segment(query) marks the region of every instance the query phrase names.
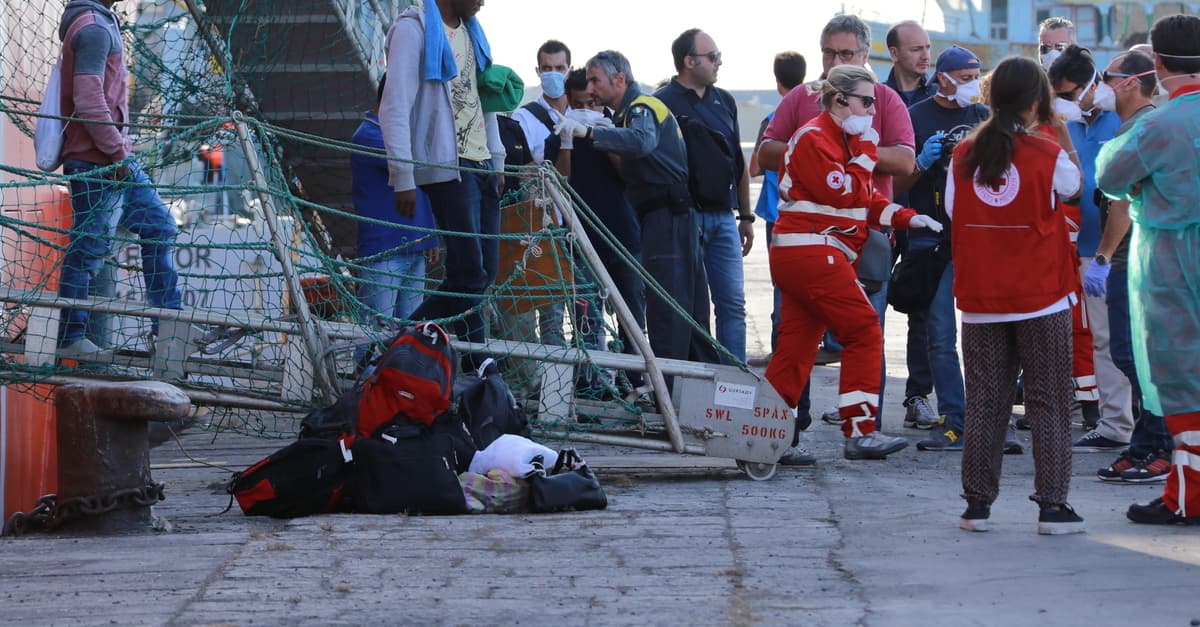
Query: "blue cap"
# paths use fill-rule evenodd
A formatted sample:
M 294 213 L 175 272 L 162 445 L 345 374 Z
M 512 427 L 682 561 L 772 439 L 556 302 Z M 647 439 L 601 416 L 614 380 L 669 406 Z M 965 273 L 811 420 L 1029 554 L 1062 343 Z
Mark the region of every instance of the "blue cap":
M 949 47 L 939 54 L 936 62 L 935 71 L 938 73 L 949 72 L 966 69 L 979 69 L 981 64 L 977 56 L 972 52 L 960 46 L 955 45 Z

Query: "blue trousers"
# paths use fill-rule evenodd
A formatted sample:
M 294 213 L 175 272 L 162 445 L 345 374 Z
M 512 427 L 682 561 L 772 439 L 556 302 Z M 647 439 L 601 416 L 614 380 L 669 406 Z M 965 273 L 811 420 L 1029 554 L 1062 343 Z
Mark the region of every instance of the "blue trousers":
M 1173 440 L 1167 428 L 1164 418 L 1153 413 L 1143 407 L 1141 390 L 1133 356 L 1128 281 L 1127 271 L 1112 269 L 1108 277 L 1106 302 L 1109 316 L 1110 351 L 1113 364 L 1131 381 L 1133 411 L 1135 420 L 1130 445 L 1130 453 L 1134 456 L 1140 458 L 1157 451 L 1170 452 L 1173 448 Z
M 703 262 L 715 318 L 716 338 L 733 356 L 740 363 L 745 361 L 746 331 L 745 292 L 742 247 L 736 220 L 731 211 L 697 211 L 696 221 L 699 227 Z M 723 356 L 721 361 L 732 364 L 727 357 Z
M 498 180 L 492 172 L 462 172 L 459 180 L 420 186 L 430 200 L 436 225 L 439 230 L 453 232 L 460 235 L 444 235 L 445 254 L 444 259 L 445 277 L 434 293 L 428 296 L 410 316 L 415 320 L 432 320 L 463 316 L 456 324 L 456 333 L 471 342 L 482 343 L 486 338 L 486 330 L 482 314 L 478 307 L 484 292 L 496 277 L 499 260 L 498 234 L 500 218 Z M 491 170 L 491 163 L 460 159 L 461 167 Z
M 89 297 L 89 288 L 112 248 L 112 239 L 117 225 L 139 236 L 147 303 L 154 307 L 181 309 L 181 295 L 172 255 L 177 229 L 173 218 L 149 178 L 137 163 L 129 163 L 130 176 L 127 181 L 116 181 L 101 176 L 89 177 L 88 172 L 108 166 L 73 159 L 64 162 L 64 174 L 81 176 L 70 182 L 73 222 L 60 276 L 59 296 L 81 299 Z M 59 345 L 70 345 L 84 337 L 88 324 L 89 312 L 85 310 L 64 310 Z

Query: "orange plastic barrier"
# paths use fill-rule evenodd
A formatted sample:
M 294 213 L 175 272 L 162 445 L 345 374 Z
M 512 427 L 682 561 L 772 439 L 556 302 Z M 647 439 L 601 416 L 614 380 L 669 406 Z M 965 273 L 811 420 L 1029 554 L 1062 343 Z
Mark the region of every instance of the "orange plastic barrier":
M 497 300 L 505 308 L 517 313 L 526 313 L 536 308 L 566 300 L 570 295 L 573 283 L 573 264 L 564 240 L 550 240 L 539 234 L 549 217 L 543 209 L 536 207 L 532 201 L 527 200 L 501 207 L 500 232 L 504 234 L 525 234 L 525 239 L 501 239 L 499 245 L 499 266 L 495 284 L 505 284 L 512 277 L 510 294 L 497 294 Z M 523 260 L 525 264 L 523 269 L 517 264 Z
M 56 416 L 52 402 L 53 387 L 45 385 L 0 388 L 0 492 L 3 496 L 3 516 L 6 520 L 13 512 L 31 510 L 39 496 L 57 491 Z M 65 246 L 67 236 L 43 229 L 31 229 L 34 238 L 9 229 L 4 232 L 0 270 L 0 283 L 18 288 L 57 291 L 61 253 L 52 246 L 35 240 L 40 237 Z M 3 208 L 5 216 L 36 224 L 65 229 L 70 227 L 71 209 L 69 194 L 64 187 L 47 187 L 17 189 L 14 203 Z M 11 341 L 24 329 L 24 321 L 19 317 L 4 329 Z

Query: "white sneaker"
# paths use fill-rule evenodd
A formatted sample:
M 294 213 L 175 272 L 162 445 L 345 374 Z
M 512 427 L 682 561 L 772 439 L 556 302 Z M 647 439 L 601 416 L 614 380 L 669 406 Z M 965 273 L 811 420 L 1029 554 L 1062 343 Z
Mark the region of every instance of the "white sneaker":
M 114 353 L 109 349 L 102 349 L 87 338 L 82 339 L 62 347 L 57 350 L 57 355 L 61 358 L 80 360 L 94 360 L 101 358 L 111 357 Z

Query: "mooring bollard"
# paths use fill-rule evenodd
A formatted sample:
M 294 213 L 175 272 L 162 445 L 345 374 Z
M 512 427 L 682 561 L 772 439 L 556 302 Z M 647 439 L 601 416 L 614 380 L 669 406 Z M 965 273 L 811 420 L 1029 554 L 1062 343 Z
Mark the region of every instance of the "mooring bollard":
M 68 526 L 73 530 L 102 534 L 149 531 L 151 521 L 150 506 L 162 492 L 151 480 L 148 450 L 148 421 L 168 422 L 183 419 L 192 409 L 187 395 L 175 386 L 160 382 L 95 382 L 66 385 L 58 389 L 55 398 L 57 409 L 58 491 L 56 500 L 60 507 L 70 503 L 78 509 Z

